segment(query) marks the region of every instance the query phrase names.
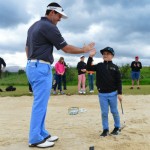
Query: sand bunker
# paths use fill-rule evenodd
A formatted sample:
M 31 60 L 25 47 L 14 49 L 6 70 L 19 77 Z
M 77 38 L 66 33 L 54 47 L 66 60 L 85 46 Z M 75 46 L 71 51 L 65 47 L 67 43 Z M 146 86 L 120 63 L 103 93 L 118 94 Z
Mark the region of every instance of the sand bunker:
M 51 132 L 51 134 L 59 136 L 59 140 L 55 144 L 54 148 L 48 148 L 46 149 L 59 150 L 88 150 L 91 145 L 94 145 L 95 150 L 149 150 L 150 148 L 150 95 L 127 96 L 123 96 L 123 104 L 126 122 L 127 126 L 122 131 L 121 135 L 115 137 L 111 136 L 104 138 L 100 138 L 99 136 L 102 131 L 101 123 L 101 119 L 98 99 L 98 95 L 75 95 L 71 96 L 61 95 L 59 96 L 52 96 L 49 103 L 46 121 L 46 125 L 47 129 Z M 32 101 L 33 97 L 22 96 L 24 97 L 1 97 L 0 100 L 0 150 L 32 150 L 28 146 L 28 135 L 30 116 Z M 67 109 L 71 107 L 75 107 L 84 108 L 87 110 L 83 113 L 79 113 L 76 115 L 69 115 Z M 110 113 L 109 118 L 110 126 L 110 130 L 114 129 L 112 116 Z M 121 118 L 122 118 L 120 104 L 119 109 Z

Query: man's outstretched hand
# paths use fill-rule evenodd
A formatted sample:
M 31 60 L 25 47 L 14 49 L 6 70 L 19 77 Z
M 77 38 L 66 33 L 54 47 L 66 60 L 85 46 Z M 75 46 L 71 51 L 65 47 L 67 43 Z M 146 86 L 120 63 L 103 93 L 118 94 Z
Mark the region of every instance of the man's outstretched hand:
M 90 43 L 86 45 L 85 43 L 83 47 L 84 53 L 88 52 L 93 49 L 94 49 L 95 43 L 93 42 Z

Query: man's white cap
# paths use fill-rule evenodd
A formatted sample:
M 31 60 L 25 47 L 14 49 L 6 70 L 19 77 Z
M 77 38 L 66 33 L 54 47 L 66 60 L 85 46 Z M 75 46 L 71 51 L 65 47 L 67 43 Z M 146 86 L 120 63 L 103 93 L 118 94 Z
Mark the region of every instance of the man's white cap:
M 66 14 L 65 14 L 63 9 L 61 8 L 63 7 L 50 6 L 49 7 L 48 5 L 47 10 L 54 10 L 62 15 L 62 18 L 67 19 L 68 18 Z

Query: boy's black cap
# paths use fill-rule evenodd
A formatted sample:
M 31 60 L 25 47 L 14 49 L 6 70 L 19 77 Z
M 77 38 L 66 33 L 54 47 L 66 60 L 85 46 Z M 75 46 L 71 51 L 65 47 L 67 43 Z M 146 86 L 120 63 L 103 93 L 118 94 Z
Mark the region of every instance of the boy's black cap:
M 86 56 L 82 55 L 79 57 L 82 58 Z
M 115 53 L 113 49 L 114 48 L 108 47 L 103 48 L 105 49 L 100 50 L 100 52 L 103 56 L 103 52 L 106 51 L 110 52 L 114 57 Z

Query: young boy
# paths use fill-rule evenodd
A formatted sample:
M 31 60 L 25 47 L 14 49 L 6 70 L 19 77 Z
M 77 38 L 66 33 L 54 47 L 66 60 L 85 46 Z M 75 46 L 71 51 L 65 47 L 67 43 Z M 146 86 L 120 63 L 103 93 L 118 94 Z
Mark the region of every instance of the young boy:
M 89 57 L 87 63 L 87 70 L 97 71 L 96 72 L 96 85 L 99 92 L 98 96 L 99 98 L 100 105 L 101 111 L 102 121 L 103 131 L 100 136 L 104 137 L 108 135 L 109 133 L 108 116 L 109 106 L 114 119 L 114 124 L 115 128 L 114 129 L 111 133 L 113 135 L 118 135 L 120 131 L 120 119 L 117 107 L 117 94 L 119 100 L 122 101 L 122 84 L 120 71 L 116 65 L 112 63 L 112 60 L 115 54 L 114 50 L 110 47 L 103 48 L 105 49 L 100 50 L 101 55 L 102 54 L 104 62 L 100 63 L 99 63 L 96 65 L 91 65 L 92 61 L 93 61 L 93 57 L 96 53 L 96 51 L 95 49 L 90 51 Z

